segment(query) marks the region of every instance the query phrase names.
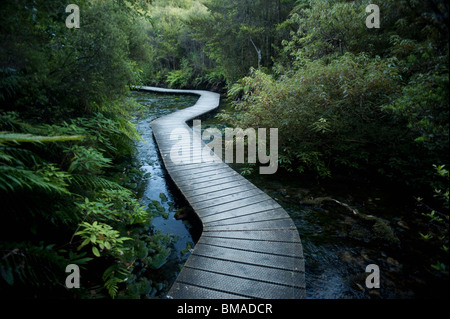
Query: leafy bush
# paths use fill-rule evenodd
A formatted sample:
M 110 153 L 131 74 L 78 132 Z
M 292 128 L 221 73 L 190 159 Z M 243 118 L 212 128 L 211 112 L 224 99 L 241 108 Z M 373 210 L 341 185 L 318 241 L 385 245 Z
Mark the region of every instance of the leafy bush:
M 160 246 L 147 254 L 145 258 L 154 258 L 163 264 L 165 259 L 160 256 L 169 249 L 170 237 L 161 243 L 161 235 L 152 236 L 152 212 L 142 207 L 132 191 L 119 184 L 126 174 L 123 169 L 124 161 L 134 152 L 133 140 L 141 138 L 130 121 L 132 112 L 138 109 L 138 104 L 128 97 L 129 87 L 140 84 L 142 80 L 140 68 L 150 62 L 149 39 L 142 26 L 147 23 L 137 9 L 138 1 L 81 1 L 82 27 L 78 29 L 69 29 L 64 26 L 66 2 L 60 0 L 42 1 L 7 1 L 0 2 L 0 38 L 2 45 L 0 57 L 0 198 L 2 205 L 2 222 L 0 226 L 1 273 L 0 295 L 11 297 L 81 297 L 104 296 L 103 291 L 113 297 L 126 292 L 125 276 L 142 278 L 141 265 L 136 270 L 133 266 L 138 256 L 129 253 L 127 261 L 124 256 L 144 237 L 146 246 L 158 241 Z M 66 266 L 72 263 L 84 266 L 85 285 L 78 289 L 70 291 L 64 287 Z
M 357 56 L 348 53 L 328 63 L 318 60 L 308 63 L 298 73 L 275 80 L 271 76 L 255 70 L 251 77 L 246 77 L 230 90 L 230 93 L 242 94 L 241 98 L 234 103 L 235 108 L 242 112 L 237 115 L 237 124 L 256 127 L 277 127 L 279 131 L 279 145 L 284 167 L 296 169 L 303 172 L 305 168 L 316 170 L 323 176 L 329 175 L 330 166 L 338 166 L 359 167 L 366 164 L 370 161 L 372 165 L 376 165 L 377 158 L 369 155 L 367 151 L 360 153 L 377 145 L 389 145 L 390 137 L 380 133 L 389 123 L 379 106 L 387 102 L 386 95 L 394 93 L 397 89 L 397 70 L 386 61 L 370 58 L 363 54 Z
M 410 187 L 418 189 L 428 188 L 434 179 L 433 163 L 448 163 L 448 118 L 449 114 L 448 85 L 448 43 L 445 39 L 445 33 L 435 21 L 443 8 L 441 2 L 432 10 L 421 2 L 410 3 L 387 1 L 380 5 L 385 13 L 382 17 L 383 28 L 375 30 L 365 28 L 365 2 L 323 1 L 302 1 L 286 23 L 294 29 L 289 40 L 284 40 L 278 63 L 274 66 L 275 74 L 253 70 L 250 76 L 243 78 L 233 85 L 228 93 L 238 114 L 221 116 L 237 126 L 250 127 L 279 127 L 280 165 L 290 171 L 312 171 L 321 176 L 330 176 L 335 171 L 357 170 L 365 175 L 369 171 L 378 173 L 393 180 L 401 181 Z M 421 31 L 417 33 L 410 32 L 412 27 Z

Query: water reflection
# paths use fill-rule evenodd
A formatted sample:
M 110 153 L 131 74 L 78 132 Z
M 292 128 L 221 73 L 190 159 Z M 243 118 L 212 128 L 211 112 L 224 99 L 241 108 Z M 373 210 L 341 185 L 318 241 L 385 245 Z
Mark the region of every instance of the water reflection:
M 136 141 L 136 147 L 137 151 L 135 155 L 139 166 L 138 169 L 144 172 L 145 179 L 141 188 L 143 189 L 140 200 L 142 205 L 146 207 L 153 201 L 159 202 L 168 214 L 153 218 L 153 224 L 154 230 L 173 235 L 174 239 L 173 244 L 173 253 L 169 262 L 163 267 L 167 273 L 173 272 L 177 272 L 178 266 L 187 255 L 183 252 L 186 248 L 194 245 L 194 241 L 197 237 L 198 227 L 195 223 L 195 219 L 187 219 L 183 220 L 175 218 L 176 210 L 184 208 L 187 204 L 184 199 L 173 184 L 163 165 L 156 142 L 150 125 L 153 120 L 162 116 L 193 105 L 198 98 L 194 96 L 171 95 L 135 91 L 130 94 L 139 103 L 145 106 L 136 116 L 133 122 L 144 141 Z

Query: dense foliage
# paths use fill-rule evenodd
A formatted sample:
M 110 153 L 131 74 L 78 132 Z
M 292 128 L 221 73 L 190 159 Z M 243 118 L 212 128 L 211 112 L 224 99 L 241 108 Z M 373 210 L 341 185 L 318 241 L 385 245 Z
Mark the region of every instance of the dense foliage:
M 102 296 L 129 297 L 153 296 L 165 287 L 162 283 L 152 282 L 152 270 L 160 268 L 169 256 L 169 237 L 153 231 L 151 218 L 161 212 L 156 207 L 142 208 L 129 186 L 141 176 L 129 172 L 126 163 L 133 151 L 133 139 L 140 138 L 130 120 L 130 114 L 139 106 L 127 97 L 130 85 L 141 84 L 142 67 L 149 61 L 150 42 L 143 30 L 146 20 L 134 1 L 79 1 L 81 28 L 68 29 L 65 24 L 67 3 L 59 0 L 46 1 L 2 1 L 0 5 L 0 75 L 0 189 L 2 220 L 0 228 L 0 292 L 3 297 L 98 297 Z M 65 289 L 66 268 L 71 263 L 81 267 L 81 289 Z
M 295 2 L 294 0 L 259 1 L 181 0 L 167 1 L 161 0 L 155 0 L 148 10 L 151 22 L 148 26 L 148 32 L 152 40 L 152 53 L 155 63 L 147 69 L 148 80 L 151 84 L 164 85 L 180 88 L 189 88 L 196 87 L 219 90 L 246 75 L 250 67 L 271 67 L 273 63 L 272 57 L 276 54 L 276 47 L 281 45 L 281 41 L 286 32 L 286 28 L 277 28 L 278 24 L 286 19 Z
M 309 168 L 327 177 L 333 168 L 357 168 L 377 171 L 383 175 L 402 180 L 407 184 L 420 188 L 433 179 L 433 164 L 448 164 L 448 45 L 445 33 L 434 23 L 433 16 L 422 3 L 409 8 L 406 3 L 385 2 L 380 10 L 390 13 L 382 15 L 381 30 L 368 29 L 365 25 L 365 4 L 322 1 L 315 1 L 293 14 L 288 22 L 297 28 L 290 40 L 284 41 L 284 58 L 276 67 L 278 72 L 269 75 L 259 70 L 239 81 L 231 90 L 229 94 L 240 97 L 235 104 L 241 112 L 236 120 L 238 124 L 245 126 L 279 127 L 281 134 L 281 160 L 288 169 L 296 169 L 301 172 Z
M 367 1 L 300 1 L 288 20 L 283 23 L 292 29 L 290 37 L 283 40 L 283 48 L 271 72 L 253 69 L 250 74 L 233 85 L 228 92 L 237 113 L 221 115 L 224 119 L 240 127 L 278 127 L 280 136 L 280 165 L 292 173 L 312 172 L 322 177 L 332 177 L 338 174 L 353 175 L 356 182 L 360 177 L 396 185 L 419 197 L 422 214 L 431 218 L 423 222 L 430 227 L 420 234 L 426 240 L 434 238 L 433 246 L 437 247 L 435 269 L 448 274 L 448 189 L 449 141 L 448 4 L 443 1 L 380 1 L 381 29 L 368 29 L 365 24 Z
M 127 97 L 130 86 L 142 84 L 226 91 L 234 112 L 218 114 L 227 123 L 241 127 L 279 128 L 279 166 L 295 178 L 306 173 L 322 178 L 332 178 L 339 175 L 396 185 L 417 198 L 417 212 L 424 220 L 420 235 L 435 257 L 433 271 L 448 276 L 449 89 L 448 4 L 442 0 L 387 0 L 383 1 L 307 0 L 152 0 L 88 0 L 78 1 L 81 13 L 81 28 L 69 29 L 65 25 L 67 3 L 60 0 L 9 0 L 0 2 L 0 194 L 2 205 L 2 222 L 0 228 L 0 292 L 12 295 L 28 291 L 30 296 L 78 294 L 82 297 L 96 297 L 107 293 L 113 297 L 154 296 L 164 285 L 149 281 L 151 270 L 160 268 L 167 260 L 169 238 L 152 231 L 151 218 L 162 211 L 156 207 L 142 208 L 129 187 L 132 177 L 123 165 L 133 152 L 133 140 L 139 137 L 130 121 L 130 114 L 139 106 Z M 65 268 L 70 262 L 91 270 L 82 280 L 87 283 L 82 290 L 67 291 L 64 287 Z M 366 6 L 373 2 L 380 7 L 380 28 L 366 28 Z

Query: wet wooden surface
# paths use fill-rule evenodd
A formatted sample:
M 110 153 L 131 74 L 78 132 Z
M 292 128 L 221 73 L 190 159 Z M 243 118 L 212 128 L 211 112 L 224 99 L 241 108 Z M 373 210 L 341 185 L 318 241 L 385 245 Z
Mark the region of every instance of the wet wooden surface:
M 191 141 L 194 133 L 186 122 L 194 119 L 217 108 L 220 100 L 219 94 L 207 91 L 189 90 L 176 90 L 151 87 L 140 87 L 141 90 L 164 93 L 196 94 L 200 97 L 195 105 L 160 118 L 152 122 L 151 126 L 165 166 L 170 176 L 197 214 L 203 225 L 202 234 L 168 294 L 168 298 L 197 299 L 213 298 L 218 299 L 243 298 L 288 299 L 305 297 L 304 261 L 301 241 L 297 229 L 289 216 L 278 203 L 219 159 L 215 162 L 203 162 L 201 156 L 192 151 L 192 143 L 183 145 L 183 155 L 174 163 L 171 153 L 175 146 L 179 147 L 182 143 L 177 139 L 170 139 L 173 130 L 185 129 Z M 202 141 L 201 148 L 206 147 Z M 190 154 L 185 154 L 188 149 Z

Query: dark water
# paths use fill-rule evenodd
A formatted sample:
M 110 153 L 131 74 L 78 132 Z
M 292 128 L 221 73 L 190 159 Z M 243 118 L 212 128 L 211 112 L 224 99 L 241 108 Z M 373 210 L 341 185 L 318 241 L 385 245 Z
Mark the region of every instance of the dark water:
M 389 185 L 371 185 L 337 178 L 327 181 L 321 181 L 295 178 L 280 171 L 273 175 L 265 175 L 251 174 L 246 177 L 282 205 L 294 221 L 299 231 L 304 249 L 306 272 L 307 299 L 334 299 L 349 298 L 353 299 L 434 298 L 448 298 L 448 276 L 439 276 L 429 267 L 433 255 L 418 234 L 424 221 L 411 204 L 410 198 L 406 198 L 396 189 L 390 189 Z M 150 122 L 156 118 L 194 104 L 197 98 L 193 96 L 179 95 L 165 95 L 134 91 L 133 96 L 142 104 L 148 106 L 136 120 L 137 128 L 147 142 L 138 144 L 139 168 L 148 173 L 141 202 L 145 205 L 152 200 L 160 200 L 163 193 L 168 200 L 162 203 L 169 212 L 167 218 L 159 217 L 154 220 L 156 229 L 175 236 L 174 251 L 171 261 L 165 267 L 165 275 L 169 282 L 174 280 L 179 266 L 184 262 L 182 251 L 188 245 L 193 245 L 199 230 L 192 221 L 175 220 L 175 210 L 187 205 L 177 192 L 161 164 L 158 151 L 152 136 Z M 365 271 L 368 264 L 376 264 L 380 270 L 380 289 L 368 289 L 365 283 L 368 275 Z M 226 124 L 215 118 L 213 113 L 202 117 L 202 129 L 209 127 L 224 128 Z M 341 205 L 330 200 L 319 203 L 310 200 L 325 197 L 337 200 Z M 226 103 L 221 103 L 220 109 L 231 109 Z M 244 168 L 234 165 L 236 171 Z
M 188 205 L 172 182 L 163 165 L 150 125 L 153 120 L 160 117 L 195 104 L 197 97 L 186 95 L 170 95 L 135 91 L 130 94 L 136 101 L 144 106 L 143 110 L 139 113 L 133 121 L 138 131 L 144 140 L 136 142 L 137 150 L 136 157 L 139 170 L 145 173 L 140 190 L 140 202 L 146 208 L 151 201 L 157 201 L 165 208 L 166 215 L 153 218 L 154 230 L 173 236 L 172 245 L 172 253 L 169 260 L 163 267 L 163 280 L 167 282 L 169 287 L 175 278 L 178 271 L 188 255 L 189 248 L 194 246 L 195 237 L 198 237 L 199 227 L 194 219 L 175 219 L 177 210 L 186 209 Z

